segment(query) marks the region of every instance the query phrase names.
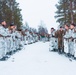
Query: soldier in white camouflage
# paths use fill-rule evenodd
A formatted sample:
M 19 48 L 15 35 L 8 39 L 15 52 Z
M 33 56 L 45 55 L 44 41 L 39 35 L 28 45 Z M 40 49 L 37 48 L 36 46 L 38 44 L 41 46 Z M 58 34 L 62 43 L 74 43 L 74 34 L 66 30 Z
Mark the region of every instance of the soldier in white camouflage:
M 69 33 L 69 57 L 74 57 L 74 40 L 75 28 L 75 24 L 71 24 L 70 26 Z
M 69 25 L 65 24 L 64 28 L 65 26 L 65 33 L 63 41 L 64 39 L 64 51 L 67 57 L 68 54 L 69 56 L 69 35 L 70 37 L 69 30 Z
M 12 22 L 10 25 L 9 30 L 11 37 L 10 42 L 11 40 L 11 47 L 10 45 L 11 49 L 10 54 L 13 54 L 16 49 L 16 27 L 14 23 Z
M 4 20 L 0 20 L 0 59 L 4 60 L 6 56 L 7 51 L 6 42 L 6 38 L 9 37 L 9 36 L 6 31 L 6 27 L 5 29 L 6 25 L 6 21 Z
M 74 44 L 74 49 L 73 47 L 74 51 L 74 58 L 76 61 L 76 25 L 74 23 L 75 28 L 74 26 L 74 33 L 73 37 L 74 41 L 73 40 Z
M 56 44 L 55 40 L 56 42 L 55 33 L 55 29 L 53 28 L 51 28 L 50 41 L 49 47 L 50 45 L 49 51 L 55 51 L 55 46 L 56 48 L 55 44 Z

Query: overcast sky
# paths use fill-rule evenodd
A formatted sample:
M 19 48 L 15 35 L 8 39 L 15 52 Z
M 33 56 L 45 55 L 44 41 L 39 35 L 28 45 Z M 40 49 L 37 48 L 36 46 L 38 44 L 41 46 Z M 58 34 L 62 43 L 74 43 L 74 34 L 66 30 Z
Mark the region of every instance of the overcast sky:
M 19 5 L 22 10 L 21 13 L 23 17 L 23 23 L 28 22 L 29 26 L 37 28 L 40 23 L 41 19 L 42 20 L 50 32 L 50 28 L 52 27 L 57 28 L 58 24 L 56 23 L 56 19 L 54 18 L 56 9 L 55 4 L 59 1 L 57 0 L 15 0 L 19 3 L 21 4 Z

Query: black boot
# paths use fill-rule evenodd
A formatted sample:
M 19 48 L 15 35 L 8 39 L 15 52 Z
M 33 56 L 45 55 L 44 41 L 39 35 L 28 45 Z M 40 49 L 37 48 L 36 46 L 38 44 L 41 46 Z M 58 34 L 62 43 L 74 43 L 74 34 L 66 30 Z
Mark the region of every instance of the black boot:
M 61 49 L 59 47 L 58 52 L 60 55 L 61 53 Z

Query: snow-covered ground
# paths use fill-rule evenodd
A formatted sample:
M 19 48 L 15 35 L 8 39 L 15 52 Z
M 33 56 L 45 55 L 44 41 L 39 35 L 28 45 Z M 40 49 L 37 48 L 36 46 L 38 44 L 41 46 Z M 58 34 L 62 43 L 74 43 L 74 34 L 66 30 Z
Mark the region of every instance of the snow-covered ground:
M 59 55 L 58 53 L 54 52 L 49 52 L 49 42 L 45 43 L 41 42 L 38 42 L 30 45 L 26 45 L 23 50 L 20 51 L 13 55 L 6 61 L 0 61 L 0 75 L 76 75 L 76 61 L 73 60 L 72 62 L 67 58 L 63 55 Z

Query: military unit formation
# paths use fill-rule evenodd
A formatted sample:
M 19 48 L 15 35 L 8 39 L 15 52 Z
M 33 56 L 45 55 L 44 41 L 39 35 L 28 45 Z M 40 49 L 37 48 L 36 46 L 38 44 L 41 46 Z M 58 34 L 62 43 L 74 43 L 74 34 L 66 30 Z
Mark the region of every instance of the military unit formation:
M 22 50 L 22 49 L 25 45 L 30 44 L 37 42 L 40 38 L 37 32 L 34 30 L 29 31 L 28 27 L 23 28 L 25 27 L 20 28 L 22 29 L 17 29 L 17 27 L 13 22 L 9 24 L 11 25 L 9 27 L 5 27 L 8 25 L 6 25 L 6 21 L 4 20 L 0 20 L 0 60 L 3 61 L 1 60 L 6 60 L 13 54 L 14 54 L 19 51 Z M 46 39 L 47 41 L 47 38 Z
M 64 25 L 59 27 L 58 30 L 56 30 L 53 28 L 51 28 L 50 42 L 49 52 L 50 51 L 52 51 L 57 52 L 62 55 L 62 54 L 69 58 L 70 59 L 75 59 L 76 61 L 76 25 L 73 23 L 69 25 L 67 24 Z
M 49 51 L 53 52 L 57 52 L 62 55 L 62 54 L 69 58 L 74 59 L 76 60 L 76 25 L 73 23 L 69 25 L 66 24 L 62 27 L 61 25 L 58 30 L 56 30 L 53 28 L 52 27 L 50 31 L 51 33 L 52 34 L 47 34 L 43 36 L 43 33 L 42 35 L 38 33 L 34 30 L 31 30 L 31 31 L 27 28 L 29 27 L 25 27 L 24 29 L 24 27 L 21 29 L 17 29 L 17 27 L 13 22 L 11 23 L 10 24 L 8 28 L 5 20 L 0 20 L 0 59 L 1 61 L 4 60 L 8 59 L 10 56 L 21 50 L 22 50 L 22 47 L 23 49 L 25 45 L 31 44 L 42 40 L 43 42 L 47 41 L 51 41 L 49 43 Z

